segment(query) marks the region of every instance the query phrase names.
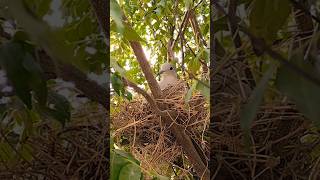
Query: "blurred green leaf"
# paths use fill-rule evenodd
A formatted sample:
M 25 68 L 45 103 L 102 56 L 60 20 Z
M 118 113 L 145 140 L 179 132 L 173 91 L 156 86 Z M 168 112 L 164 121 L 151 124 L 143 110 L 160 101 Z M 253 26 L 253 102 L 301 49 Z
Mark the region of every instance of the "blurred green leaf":
M 30 37 L 29 36 L 25 31 L 19 30 L 16 32 L 15 33 L 13 37 L 13 40 L 17 42 L 18 41 L 30 41 Z
M 203 96 L 205 96 L 205 97 L 209 102 L 210 98 L 210 89 L 208 83 L 204 81 L 197 81 L 196 89 L 200 91 Z
M 288 67 L 283 65 L 279 69 L 277 75 L 276 82 L 276 86 L 280 91 L 286 95 L 292 100 L 294 101 L 297 106 L 298 110 L 302 113 L 309 119 L 313 121 L 317 126 L 320 126 L 320 112 L 318 106 L 320 103 L 320 87 Z M 304 61 L 302 52 L 297 52 L 299 53 L 294 54 L 290 60 L 290 62 L 296 65 L 311 76 L 319 78 L 320 76 L 318 72 L 315 68 L 309 61 Z
M 1 160 L 5 162 L 10 163 L 10 161 L 14 160 L 15 155 L 14 152 L 14 151 L 10 145 L 6 142 L 0 142 L 0 156 Z
M 187 104 L 191 98 L 193 93 L 197 86 L 198 82 L 199 81 L 194 81 L 192 85 L 187 92 L 185 96 L 185 103 Z
M 200 69 L 201 65 L 200 58 L 202 57 L 203 51 L 200 51 L 195 58 L 193 57 L 191 57 L 191 58 L 187 65 L 188 65 L 188 69 L 191 69 L 189 70 L 193 73 L 192 74 L 196 75 L 197 73 Z
M 53 0 L 23 0 L 31 11 L 40 18 L 41 18 L 45 15 L 49 13 L 51 1 Z
M 123 34 L 125 38 L 129 41 L 138 41 L 145 42 L 145 40 L 144 40 L 138 35 L 136 31 L 131 28 L 130 26 L 126 25 L 124 30 L 124 34 Z
M 32 107 L 31 94 L 31 90 L 35 91 L 35 96 L 40 104 L 44 105 L 46 103 L 47 95 L 47 91 L 46 80 L 42 77 L 43 73 L 41 67 L 35 61 L 32 55 L 24 49 L 23 43 L 10 42 L 5 44 L 0 47 L 0 64 L 6 69 L 7 75 L 13 86 L 15 90 L 17 95 L 26 105 L 30 110 Z
M 111 149 L 110 156 L 111 161 L 110 159 L 111 172 L 110 170 L 111 175 L 110 179 L 112 180 L 125 179 L 131 179 L 130 176 L 130 175 L 134 175 L 132 177 L 135 179 L 142 176 L 142 171 L 141 173 L 140 165 L 139 161 L 135 159 L 132 155 L 124 151 L 116 149 Z
M 185 9 L 188 10 L 190 9 L 193 3 L 193 1 L 191 0 L 184 0 L 185 5 Z
M 127 179 L 134 180 L 140 180 L 140 179 L 142 176 L 142 174 L 139 166 L 132 164 L 129 163 L 127 164 L 123 167 L 121 169 L 119 177 L 120 180 L 129 180 Z
M 274 42 L 272 41 L 276 39 L 278 30 L 283 26 L 289 16 L 289 15 L 291 11 L 291 3 L 287 0 L 256 0 L 258 1 L 253 1 L 253 5 L 250 15 L 249 13 L 250 28 L 254 34 L 258 37 L 263 38 L 269 43 Z
M 33 154 L 33 150 L 32 147 L 28 144 L 22 144 L 19 150 L 20 153 L 24 160 L 29 161 L 29 162 L 33 159 L 32 152 Z
M 119 5 L 116 0 L 110 0 L 110 17 L 115 21 L 117 29 L 120 33 L 123 33 L 124 31 L 124 25 L 122 21 L 122 11 Z
M 271 65 L 267 71 L 264 74 L 262 78 L 255 89 L 253 91 L 248 100 L 247 104 L 245 104 L 241 112 L 240 117 L 240 125 L 242 129 L 248 133 L 250 129 L 252 123 L 254 119 L 259 108 L 259 106 L 263 99 L 264 95 L 264 93 L 268 85 L 268 83 L 273 74 L 276 69 L 275 65 Z
M 124 85 L 122 81 L 120 76 L 114 73 L 111 75 L 111 80 L 112 86 L 116 93 L 120 96 L 121 96 L 121 89 L 125 88 L 124 87 Z

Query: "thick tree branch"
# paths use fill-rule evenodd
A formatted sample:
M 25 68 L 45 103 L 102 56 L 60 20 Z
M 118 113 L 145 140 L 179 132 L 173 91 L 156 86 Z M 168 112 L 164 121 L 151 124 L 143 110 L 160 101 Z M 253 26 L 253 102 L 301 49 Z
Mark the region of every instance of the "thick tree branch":
M 109 38 L 110 34 L 109 29 L 109 16 L 108 18 L 109 12 L 109 8 L 110 2 L 106 0 L 90 0 L 92 6 L 97 17 L 99 23 L 104 33 L 106 38 Z
M 76 88 L 83 92 L 86 96 L 88 98 L 93 101 L 97 102 L 102 105 L 105 109 L 109 110 L 108 99 L 108 93 L 107 88 L 104 88 L 95 82 L 95 81 L 88 79 L 87 75 L 74 66 L 73 65 L 60 62 L 56 62 L 56 65 L 53 61 L 44 51 L 40 51 L 38 55 L 38 60 L 45 73 L 47 77 L 45 78 L 50 79 L 52 79 L 57 77 L 61 77 L 63 80 L 67 81 L 72 82 L 75 84 Z
M 130 40 L 130 44 L 138 61 L 142 71 L 143 71 L 144 74 L 149 86 L 153 96 L 156 98 L 160 98 L 162 97 L 162 93 L 160 88 L 154 76 L 150 66 L 144 53 L 141 45 L 139 42 L 131 41 Z

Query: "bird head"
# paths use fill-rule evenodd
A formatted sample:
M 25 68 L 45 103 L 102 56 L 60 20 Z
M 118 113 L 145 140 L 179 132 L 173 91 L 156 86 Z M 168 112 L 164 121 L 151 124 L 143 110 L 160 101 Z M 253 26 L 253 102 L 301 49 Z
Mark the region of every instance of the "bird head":
M 162 64 L 162 65 L 159 72 L 157 76 L 162 75 L 169 75 L 177 77 L 176 69 L 175 68 L 172 64 L 168 63 L 166 63 Z

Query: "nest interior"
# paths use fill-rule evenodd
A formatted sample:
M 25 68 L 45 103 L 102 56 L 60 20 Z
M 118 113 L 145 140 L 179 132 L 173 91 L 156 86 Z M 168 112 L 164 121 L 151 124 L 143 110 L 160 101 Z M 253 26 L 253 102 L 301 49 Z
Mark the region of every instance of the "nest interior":
M 215 83 L 212 106 L 215 112 L 211 114 L 212 118 L 210 126 L 210 163 L 211 179 L 263 179 L 319 179 L 320 166 L 319 147 L 320 140 L 319 130 L 315 129 L 312 123 L 305 118 L 302 114 L 298 112 L 294 104 L 286 99 L 277 92 L 273 92 L 283 98 L 279 101 L 275 100 L 263 102 L 251 127 L 250 147 L 245 146 L 244 134 L 240 126 L 240 115 L 241 109 L 247 100 L 250 94 L 248 79 L 244 78 L 244 71 L 249 68 L 242 62 L 235 60 L 230 60 L 220 71 L 216 73 L 213 84 Z
M 168 171 L 169 165 L 174 164 L 179 167 L 183 172 L 188 173 L 189 169 L 176 162 L 183 156 L 182 150 L 171 133 L 168 127 L 161 118 L 161 117 L 154 112 L 152 107 L 141 97 L 137 97 L 132 101 L 123 103 L 119 105 L 118 111 L 111 115 L 112 123 L 113 127 L 115 130 L 114 134 L 115 140 L 120 146 L 132 152 L 136 158 L 140 161 L 142 168 L 148 171 L 155 171 L 160 174 L 164 174 Z M 208 141 L 204 134 L 204 133 L 208 126 L 209 122 L 208 104 L 203 96 L 197 93 L 194 94 L 186 104 L 185 99 L 186 91 L 187 89 L 185 84 L 182 80 L 178 84 L 169 87 L 163 90 L 163 98 L 155 101 L 166 104 L 167 108 L 178 112 L 178 117 L 172 121 L 183 126 L 186 132 L 199 146 L 204 153 L 204 156 L 208 157 Z
M 72 180 L 93 179 L 109 179 L 109 172 L 105 170 L 109 168 L 109 124 L 105 122 L 107 118 L 105 109 L 100 106 L 98 107 L 89 103 L 88 105 L 73 113 L 71 122 L 67 123 L 65 128 L 57 128 L 56 124 L 52 121 L 48 122 L 42 122 L 39 124 L 35 124 L 38 134 L 30 137 L 24 143 L 29 145 L 27 151 L 27 155 L 17 154 L 16 161 L 1 161 L 0 172 L 0 179 L 6 180 L 17 179 L 68 179 Z

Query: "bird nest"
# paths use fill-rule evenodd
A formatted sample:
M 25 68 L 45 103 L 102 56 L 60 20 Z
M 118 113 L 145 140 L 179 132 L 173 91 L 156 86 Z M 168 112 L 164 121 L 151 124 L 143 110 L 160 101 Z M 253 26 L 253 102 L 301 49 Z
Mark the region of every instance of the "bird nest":
M 242 62 L 238 62 L 230 61 L 213 79 L 214 88 L 211 105 L 213 106 L 214 112 L 212 116 L 213 121 L 210 125 L 210 158 L 210 165 L 211 179 L 259 179 L 263 180 L 276 179 L 319 179 L 320 175 L 320 134 L 318 129 L 300 113 L 297 110 L 296 106 L 275 91 L 271 91 L 272 95 L 280 98 L 275 98 L 270 101 L 263 102 L 258 111 L 255 119 L 251 127 L 251 135 L 247 143 L 240 125 L 240 113 L 250 94 L 250 90 L 246 82 L 245 76 L 239 76 L 247 66 L 240 66 Z M 281 101 L 276 100 L 281 98 Z
M 72 114 L 72 121 L 68 123 L 64 129 L 57 128 L 56 123 L 52 121 L 48 122 L 43 122 L 34 127 L 39 130 L 38 134 L 32 136 L 22 143 L 28 145 L 24 151 L 14 154 L 15 156 L 5 161 L 1 160 L 0 171 L 0 180 L 23 179 L 68 179 L 72 180 L 95 179 L 108 179 L 110 173 L 105 169 L 109 168 L 109 130 L 109 125 L 106 121 L 106 111 L 99 106 L 88 104 L 89 105 Z M 6 138 L 14 138 L 8 134 Z
M 168 171 L 168 167 L 173 164 L 179 167 L 184 173 L 188 173 L 189 169 L 178 163 L 179 159 L 184 158 L 181 146 L 179 146 L 169 129 L 168 126 L 146 101 L 142 98 L 137 97 L 132 101 L 123 103 L 118 106 L 118 110 L 111 115 L 112 123 L 115 130 L 114 135 L 116 143 L 121 146 L 131 151 L 132 153 L 141 163 L 142 168 L 148 171 L 155 171 L 160 174 L 164 174 Z M 208 104 L 203 96 L 197 93 L 193 95 L 187 103 L 185 102 L 186 88 L 184 83 L 180 81 L 178 84 L 169 87 L 163 90 L 163 98 L 157 100 L 157 102 L 166 104 L 169 110 L 174 110 L 178 113 L 178 117 L 172 121 L 183 126 L 186 132 L 199 146 L 208 158 L 208 145 L 204 133 L 209 123 L 209 119 Z

